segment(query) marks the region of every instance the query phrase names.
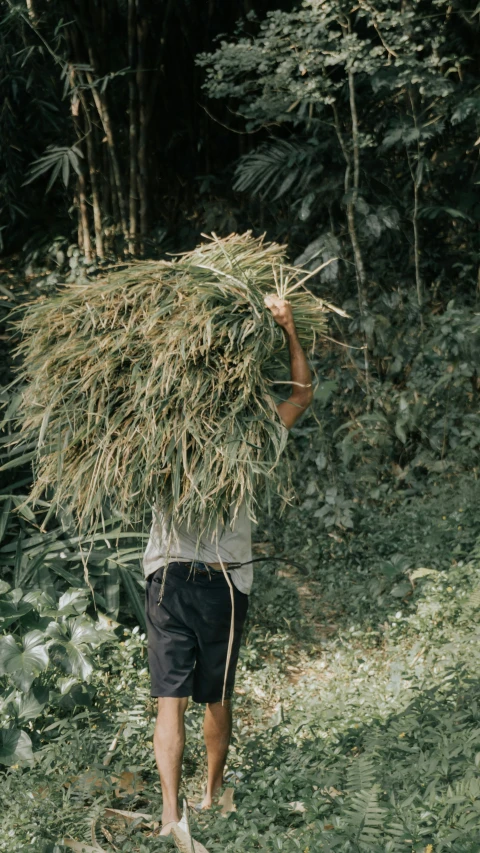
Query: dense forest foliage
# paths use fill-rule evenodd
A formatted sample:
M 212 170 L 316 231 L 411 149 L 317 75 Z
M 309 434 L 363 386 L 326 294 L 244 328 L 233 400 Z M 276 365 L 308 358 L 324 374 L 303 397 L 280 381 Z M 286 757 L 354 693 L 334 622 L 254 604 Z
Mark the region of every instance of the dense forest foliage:
M 122 528 L 114 515 L 91 538 L 80 538 L 68 510 L 55 514 L 49 493 L 34 508 L 23 502 L 32 482 L 37 440 L 11 445 L 21 388 L 14 381 L 18 338 L 11 314 L 37 296 L 54 294 L 64 282 L 94 281 L 110 264 L 138 258 L 161 258 L 193 248 L 204 234 L 251 231 L 286 244 L 290 260 L 312 274 L 307 286 L 348 314 L 331 320 L 328 337 L 311 360 L 317 376 L 314 406 L 293 431 L 286 448 L 295 474 L 297 501 L 281 518 L 265 512 L 256 534 L 258 554 L 288 557 L 298 567 L 276 573 L 272 563 L 259 570 L 239 684 L 239 724 L 230 764 L 244 774 L 235 815 L 199 821 L 198 832 L 210 851 L 341 851 L 345 853 L 477 853 L 480 843 L 480 747 L 478 719 L 478 610 L 480 606 L 479 446 L 480 208 L 480 17 L 473 0 L 365 0 L 196 2 L 189 0 L 0 0 L 0 234 L 1 409 L 0 461 L 0 754 L 5 820 L 0 836 L 0 850 L 60 853 L 67 849 L 149 852 L 159 848 L 154 817 L 160 801 L 149 741 L 153 709 L 148 700 L 140 560 L 147 531 Z M 191 712 L 186 789 L 189 796 L 202 775 L 199 716 Z

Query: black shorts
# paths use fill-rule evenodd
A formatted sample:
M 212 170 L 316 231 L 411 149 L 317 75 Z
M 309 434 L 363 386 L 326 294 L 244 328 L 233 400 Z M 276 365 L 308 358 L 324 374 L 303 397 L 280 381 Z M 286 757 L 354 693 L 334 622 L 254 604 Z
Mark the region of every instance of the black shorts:
M 193 569 L 190 563 L 172 562 L 168 565 L 161 604 L 157 604 L 164 574 L 163 567 L 150 575 L 146 582 L 145 604 L 148 642 L 148 655 L 151 683 L 151 696 L 156 697 L 192 697 L 197 703 L 214 703 L 222 700 L 232 613 L 230 589 L 223 573 L 218 571 L 200 572 Z M 248 609 L 248 596 L 237 589 L 232 581 L 234 593 L 234 636 L 225 694 L 227 700 L 232 695 L 243 627 Z

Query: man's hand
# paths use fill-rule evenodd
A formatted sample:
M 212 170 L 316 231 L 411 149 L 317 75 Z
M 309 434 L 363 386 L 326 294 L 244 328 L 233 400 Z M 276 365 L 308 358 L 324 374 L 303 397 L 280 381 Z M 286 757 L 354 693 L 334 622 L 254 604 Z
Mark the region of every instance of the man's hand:
M 293 314 L 291 306 L 289 302 L 281 298 L 276 294 L 270 294 L 264 297 L 264 303 L 270 310 L 275 321 L 288 332 L 292 332 L 295 328 Z

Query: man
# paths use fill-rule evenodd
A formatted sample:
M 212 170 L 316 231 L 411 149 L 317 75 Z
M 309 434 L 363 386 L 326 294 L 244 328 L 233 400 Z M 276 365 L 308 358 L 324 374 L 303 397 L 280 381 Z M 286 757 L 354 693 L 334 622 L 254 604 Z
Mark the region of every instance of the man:
M 184 526 L 174 530 L 166 517 L 155 515 L 143 563 L 146 579 L 146 613 L 148 637 L 148 654 L 153 696 L 158 698 L 158 713 L 154 736 L 154 749 L 161 782 L 163 802 L 162 834 L 169 834 L 173 823 L 180 820 L 178 797 L 185 737 L 184 716 L 190 695 L 195 702 L 205 703 L 204 734 L 207 752 L 208 775 L 205 796 L 200 807 L 209 808 L 216 793 L 221 787 L 232 727 L 231 699 L 242 631 L 248 607 L 248 597 L 253 581 L 250 522 L 245 512 L 240 511 L 233 527 L 218 528 L 217 546 L 207 539 L 202 541 L 200 552 L 196 549 L 196 536 Z M 265 303 L 276 321 L 286 332 L 289 349 L 292 390 L 290 397 L 276 406 L 286 429 L 290 429 L 312 402 L 311 373 L 296 332 L 291 306 L 276 295 L 265 296 Z M 231 625 L 231 593 L 234 597 L 234 630 L 226 686 L 226 700 L 222 702 L 225 672 Z M 232 580 L 232 590 L 223 572 L 221 562 Z M 168 570 L 164 579 L 165 564 L 168 557 Z M 233 569 L 233 564 L 247 564 Z

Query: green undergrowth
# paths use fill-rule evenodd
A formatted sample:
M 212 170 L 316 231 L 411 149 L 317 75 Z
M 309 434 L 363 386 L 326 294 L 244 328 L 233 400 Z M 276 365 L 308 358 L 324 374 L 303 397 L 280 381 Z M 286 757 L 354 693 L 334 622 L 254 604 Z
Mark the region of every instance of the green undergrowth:
M 271 518 L 259 531 L 259 550 L 288 554 L 298 566 L 269 562 L 257 569 L 246 639 L 238 671 L 234 734 L 228 766 L 240 775 L 234 792 L 237 811 L 223 818 L 218 810 L 192 818 L 193 833 L 211 853 L 258 851 L 361 853 L 477 853 L 480 848 L 480 721 L 479 690 L 480 532 L 478 520 L 478 486 L 473 476 L 429 487 L 423 495 L 397 495 L 373 507 L 357 507 L 353 532 L 339 527 L 314 532 L 314 521 L 304 506 L 290 509 L 282 520 Z M 144 635 L 127 630 L 118 645 L 102 648 L 99 667 L 92 675 L 91 705 L 42 718 L 34 765 L 9 767 L 1 781 L 0 851 L 31 850 L 35 853 L 64 853 L 63 839 L 76 839 L 98 850 L 142 853 L 173 850 L 173 841 L 157 837 L 154 823 L 161 815 L 161 794 L 151 746 L 155 709 L 150 697 Z M 188 709 L 183 792 L 191 802 L 199 800 L 205 769 L 200 707 Z M 108 809 L 139 812 L 152 816 L 129 823 Z

